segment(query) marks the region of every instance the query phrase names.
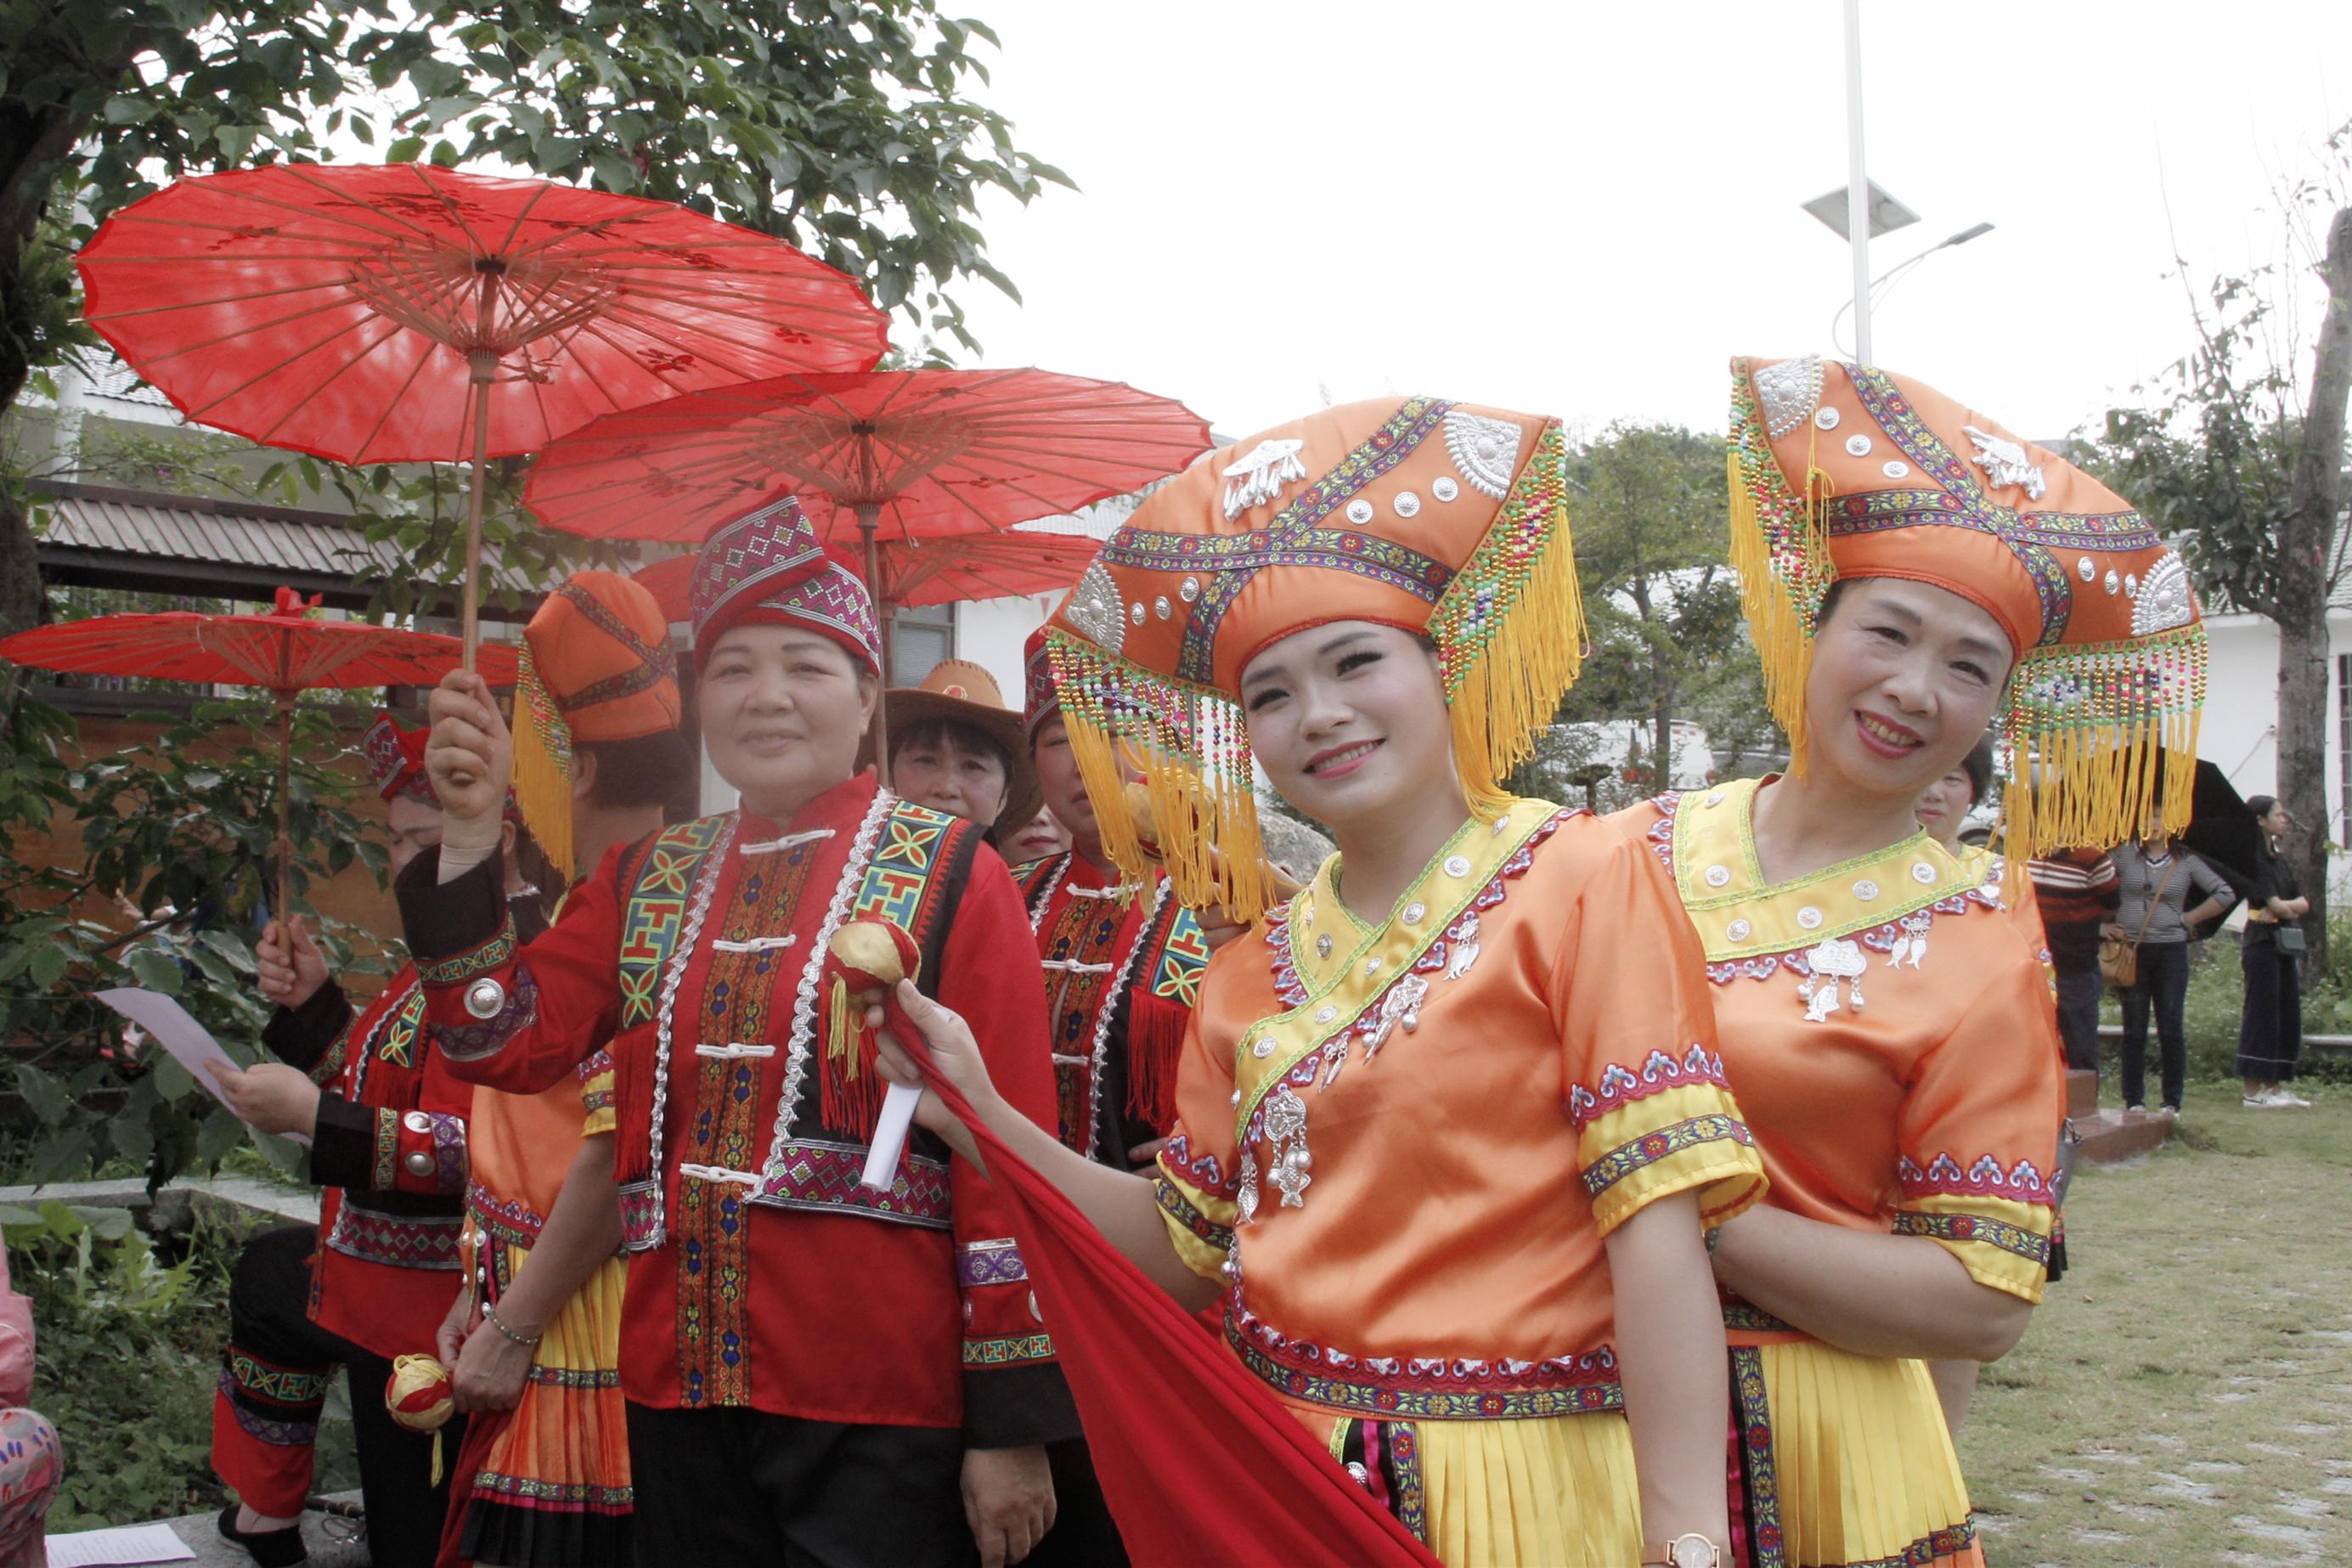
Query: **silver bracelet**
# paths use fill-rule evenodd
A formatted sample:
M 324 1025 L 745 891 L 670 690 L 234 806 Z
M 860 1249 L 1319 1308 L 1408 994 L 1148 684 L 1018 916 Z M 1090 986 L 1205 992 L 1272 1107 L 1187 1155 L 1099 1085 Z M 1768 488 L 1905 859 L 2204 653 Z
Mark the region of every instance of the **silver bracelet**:
M 485 1321 L 505 1338 L 524 1348 L 535 1348 L 543 1339 L 545 1331 L 529 1335 L 521 1334 L 509 1328 L 499 1318 L 494 1306 L 486 1303 L 483 1310 Z

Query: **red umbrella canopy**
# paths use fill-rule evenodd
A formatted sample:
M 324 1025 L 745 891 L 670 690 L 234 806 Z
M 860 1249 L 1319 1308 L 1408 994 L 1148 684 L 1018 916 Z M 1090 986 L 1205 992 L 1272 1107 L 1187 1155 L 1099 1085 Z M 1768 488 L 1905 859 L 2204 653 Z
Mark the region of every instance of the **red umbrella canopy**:
M 186 178 L 114 214 L 79 255 L 87 321 L 191 419 L 265 443 L 351 463 L 456 460 L 475 456 L 470 381 L 489 362 L 489 455 L 529 453 L 591 418 L 697 389 L 797 372 L 840 372 L 871 365 L 887 346 L 887 320 L 849 279 L 779 240 L 667 204 L 530 179 L 479 176 L 429 165 L 282 165 Z
M 917 606 L 1054 592 L 1074 584 L 1101 548 L 1101 541 L 1082 534 L 1034 532 L 1017 527 L 1009 531 L 931 540 L 894 540 L 878 546 L 882 601 L 893 606 Z M 688 553 L 653 563 L 634 574 L 634 579 L 651 592 L 672 622 L 690 619 L 690 579 L 698 555 Z M 840 544 L 830 552 L 846 567 L 863 576 L 864 567 L 855 550 Z
M 458 664 L 461 645 L 456 637 L 354 622 L 310 619 L 307 606 L 290 590 L 280 588 L 272 612 L 249 615 L 208 615 L 188 612 L 105 616 L 37 627 L 0 639 L 0 655 L 17 664 L 67 672 L 151 677 L 194 682 L 257 686 L 283 694 L 308 689 L 432 684 Z M 512 647 L 485 644 L 478 651 L 478 668 L 492 684 L 509 684 L 516 679 L 518 659 Z
M 859 508 L 876 508 L 880 541 L 934 539 L 998 529 L 1127 492 L 1181 468 L 1210 446 L 1208 426 L 1181 404 L 1120 384 L 1033 369 L 906 371 L 785 377 L 693 394 L 603 417 L 555 443 L 534 463 L 523 502 L 548 524 L 589 536 L 700 542 L 713 526 L 784 491 L 796 493 L 822 538 L 845 532 Z

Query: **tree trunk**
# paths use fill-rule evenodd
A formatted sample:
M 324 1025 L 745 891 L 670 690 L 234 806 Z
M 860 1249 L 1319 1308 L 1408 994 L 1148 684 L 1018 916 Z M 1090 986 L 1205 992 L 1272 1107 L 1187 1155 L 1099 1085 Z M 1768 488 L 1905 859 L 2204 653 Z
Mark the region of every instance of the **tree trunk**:
M 2326 788 L 2329 638 L 2326 567 L 2342 505 L 2348 394 L 2352 394 L 2352 207 L 2336 212 L 2330 225 L 2324 276 L 2329 297 L 2317 342 L 2313 382 L 2291 476 L 2288 515 L 2279 531 L 2282 556 L 2304 567 L 2283 574 L 2280 611 L 2278 764 L 2281 797 L 2303 829 L 2300 872 L 2310 903 L 2308 973 L 2326 973 L 2330 814 Z

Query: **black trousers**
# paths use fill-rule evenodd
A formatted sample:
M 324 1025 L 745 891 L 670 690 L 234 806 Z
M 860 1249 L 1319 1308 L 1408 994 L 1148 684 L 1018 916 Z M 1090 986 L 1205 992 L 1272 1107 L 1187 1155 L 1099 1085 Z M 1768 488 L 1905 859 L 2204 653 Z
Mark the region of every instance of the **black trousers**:
M 2145 1104 L 2145 1058 L 2149 1016 L 2152 1007 L 2160 1050 L 2162 1105 L 2179 1110 L 2185 1089 L 2186 1050 L 2184 1025 L 2185 994 L 2188 977 L 2188 944 L 2184 942 L 2143 942 L 2138 946 L 2136 985 L 2122 992 L 2122 1091 L 2126 1105 Z
M 961 1434 L 956 1430 L 821 1422 L 740 1408 L 661 1409 L 630 1403 L 626 1408 L 635 1502 L 634 1524 L 639 1568 L 965 1568 L 978 1560 L 961 1497 Z
M 2059 956 L 2054 959 L 2058 1022 L 2069 1069 L 2100 1070 L 2099 1005 L 2105 984 L 2094 952 L 2080 958 Z
M 323 1330 L 307 1316 L 311 1275 L 308 1263 L 318 1238 L 313 1226 L 289 1226 L 263 1233 L 247 1243 L 233 1270 L 230 1297 L 232 1342 L 280 1366 L 326 1369 L 341 1363 L 347 1379 L 366 1515 L 370 1562 L 377 1568 L 429 1568 L 435 1559 L 448 1502 L 449 1476 L 437 1486 L 430 1482 L 433 1436 L 404 1428 L 390 1419 L 383 1395 L 392 1370 L 390 1362 Z M 443 1429 L 444 1461 L 453 1461 L 463 1438 L 465 1417 L 454 1415 Z
M 2300 997 L 2300 955 L 2281 953 L 2273 941 L 2248 938 L 2242 951 L 2244 993 L 2236 1068 L 2240 1077 L 2260 1082 L 2289 1082 L 2294 1078 L 2299 1055 L 2302 1029 Z

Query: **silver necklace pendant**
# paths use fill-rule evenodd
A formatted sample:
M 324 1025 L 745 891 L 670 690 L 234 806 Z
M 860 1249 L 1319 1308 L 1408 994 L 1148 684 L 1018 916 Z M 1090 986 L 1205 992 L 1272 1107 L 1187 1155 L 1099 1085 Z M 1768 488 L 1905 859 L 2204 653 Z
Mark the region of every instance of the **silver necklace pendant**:
M 1834 938 L 1819 943 L 1803 956 L 1810 976 L 1798 986 L 1799 998 L 1807 1002 L 1806 1020 L 1820 1023 L 1841 1007 L 1840 981 L 1851 981 L 1849 994 L 1852 1005 L 1857 1012 L 1863 1007 L 1862 979 L 1868 966 L 1860 946 L 1849 939 Z
M 1446 932 L 1450 945 L 1444 974 L 1449 981 L 1458 981 L 1467 974 L 1480 954 L 1478 915 L 1475 910 L 1468 912 Z
M 1368 1038 L 1365 1058 L 1368 1063 L 1373 1058 L 1392 1032 L 1401 1026 L 1406 1033 L 1413 1032 L 1418 1026 L 1418 1010 L 1427 994 L 1427 983 L 1420 974 L 1408 973 L 1385 993 L 1380 1005 L 1375 1026 Z
M 1901 933 L 1891 947 L 1886 968 L 1896 968 L 1907 959 L 1914 969 L 1919 969 L 1923 964 L 1932 917 L 1928 911 L 1923 910 L 1902 918 L 1899 923 Z
M 1307 1110 L 1304 1103 L 1286 1081 L 1265 1100 L 1265 1131 L 1271 1160 L 1269 1178 L 1281 1193 L 1281 1207 L 1303 1207 L 1303 1192 L 1311 1183 L 1311 1159 L 1307 1142 Z

